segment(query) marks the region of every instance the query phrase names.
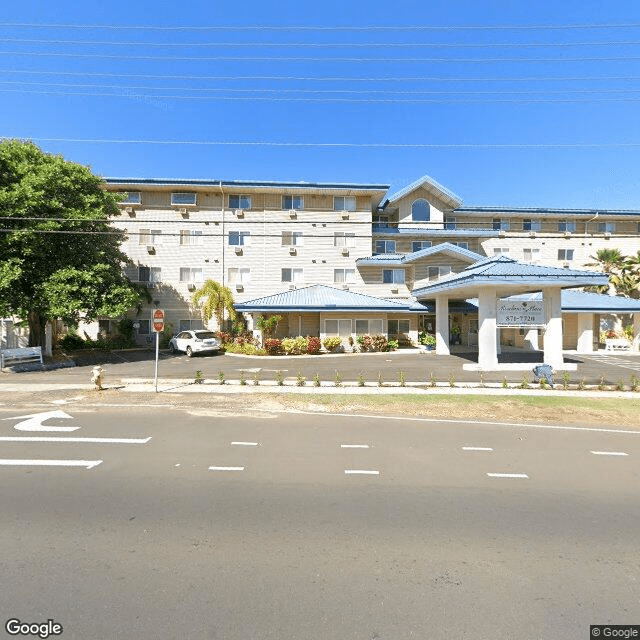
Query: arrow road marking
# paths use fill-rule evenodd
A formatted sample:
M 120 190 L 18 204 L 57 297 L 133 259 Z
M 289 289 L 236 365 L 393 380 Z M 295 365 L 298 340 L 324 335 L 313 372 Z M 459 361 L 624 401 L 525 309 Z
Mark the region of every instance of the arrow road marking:
M 526 474 L 522 473 L 487 473 L 487 476 L 491 477 L 500 478 L 518 478 L 527 479 L 530 477 Z
M 58 466 L 81 467 L 88 469 L 95 467 L 103 462 L 102 460 L 94 460 L 90 461 L 86 460 L 50 460 L 34 459 L 30 460 L 24 459 L 0 459 L 0 466 Z
M 151 437 L 138 439 L 116 438 L 84 437 L 67 437 L 45 436 L 6 436 L 0 438 L 1 442 L 57 442 L 64 443 L 100 443 L 123 444 L 147 444 L 151 439 Z
M 591 451 L 592 454 L 597 455 L 619 456 L 628 456 L 629 454 L 625 452 L 607 451 Z
M 3 420 L 23 420 L 14 426 L 15 429 L 25 431 L 67 432 L 79 429 L 80 427 L 45 426 L 41 423 L 53 418 L 70 419 L 73 417 L 60 410 L 51 411 L 10 418 L 3 418 Z

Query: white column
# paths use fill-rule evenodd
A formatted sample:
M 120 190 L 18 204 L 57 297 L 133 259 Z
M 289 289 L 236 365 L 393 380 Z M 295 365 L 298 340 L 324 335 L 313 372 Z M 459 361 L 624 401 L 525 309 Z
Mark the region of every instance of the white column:
M 593 323 L 594 315 L 590 313 L 577 313 L 578 325 L 577 329 L 578 333 L 577 348 L 577 352 L 583 354 L 593 353 Z
M 495 289 L 485 287 L 479 290 L 479 298 L 478 321 L 479 325 L 478 334 L 478 364 L 481 369 L 486 370 L 495 370 L 498 364 L 497 353 L 496 301 Z
M 551 365 L 554 369 L 561 368 L 563 364 L 563 354 L 562 350 L 563 344 L 562 319 L 561 312 L 561 289 L 558 287 L 552 287 L 544 290 L 543 295 L 546 302 L 547 322 L 544 340 L 544 363 Z
M 640 313 L 633 313 L 633 322 L 634 338 L 633 343 L 632 350 L 637 352 L 640 351 Z
M 449 342 L 449 333 L 448 318 L 449 314 L 448 307 L 448 297 L 444 296 L 436 296 L 436 329 L 435 333 L 436 337 L 436 355 L 450 355 Z
M 525 335 L 524 339 L 525 345 L 529 349 L 535 351 L 539 350 L 539 333 L 538 329 L 529 329 Z
M 45 326 L 45 338 L 44 355 L 48 357 L 52 357 L 52 326 L 51 322 L 47 322 Z

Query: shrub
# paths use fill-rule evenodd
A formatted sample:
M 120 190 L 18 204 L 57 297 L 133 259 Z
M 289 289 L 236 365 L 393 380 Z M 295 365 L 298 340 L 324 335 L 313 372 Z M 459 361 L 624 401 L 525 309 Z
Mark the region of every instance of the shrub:
M 405 387 L 406 385 L 406 377 L 404 372 L 400 370 L 399 375 L 399 383 L 401 387 Z
M 252 344 L 236 345 L 238 344 L 230 343 L 224 346 L 226 352 L 233 353 L 238 353 L 248 355 L 267 355 L 267 351 Z
M 362 352 L 364 352 L 373 350 L 373 344 L 372 339 L 370 335 L 361 335 L 357 337 L 357 341 L 360 346 Z
M 246 379 L 244 370 L 240 370 L 239 375 L 239 382 L 242 386 L 246 385 Z
M 218 330 L 217 335 L 220 339 L 223 345 L 234 342 L 233 341 L 233 336 L 229 333 L 223 331 L 219 331 Z
M 264 345 L 266 350 L 269 355 L 278 355 L 281 351 L 281 340 L 272 338 L 268 338 L 264 340 Z
M 365 379 L 363 374 L 362 372 L 358 375 L 357 382 L 357 383 L 359 387 L 364 387 L 365 385 Z
M 198 370 L 195 372 L 194 383 L 198 384 L 202 384 L 204 380 L 204 378 L 201 370 Z
M 321 386 L 321 382 L 320 377 L 318 373 L 316 373 L 313 378 L 313 384 L 315 387 L 319 387 Z
M 387 349 L 390 351 L 395 350 L 397 350 L 399 345 L 398 340 L 393 339 L 388 341 Z
M 307 352 L 308 346 L 308 339 L 304 337 L 300 336 L 296 338 L 284 338 L 281 342 L 282 349 L 286 355 L 299 355 Z
M 222 385 L 225 384 L 225 374 L 223 371 L 219 371 L 218 375 L 219 383 L 220 384 Z
M 284 381 L 283 372 L 281 371 L 277 371 L 276 374 L 276 381 L 278 386 L 282 386 L 284 385 Z
M 327 337 L 321 342 L 328 351 L 335 351 L 341 346 L 342 342 L 341 338 L 338 336 L 334 336 L 330 337 Z
M 372 336 L 372 345 L 374 350 L 383 352 L 388 350 L 388 341 L 385 335 L 377 334 L 379 335 Z
M 70 333 L 63 337 L 59 342 L 60 348 L 68 350 L 74 350 L 83 349 L 87 346 L 84 340 L 78 335 L 74 333 Z
M 299 372 L 297 373 L 296 381 L 296 385 L 299 386 L 305 386 L 306 384 L 306 378 Z
M 307 353 L 312 355 L 317 354 L 320 350 L 322 345 L 320 339 L 317 337 L 309 337 L 307 345 Z
M 341 374 L 336 370 L 335 375 L 334 383 L 336 387 L 341 387 L 342 385 L 342 381 L 343 379 Z

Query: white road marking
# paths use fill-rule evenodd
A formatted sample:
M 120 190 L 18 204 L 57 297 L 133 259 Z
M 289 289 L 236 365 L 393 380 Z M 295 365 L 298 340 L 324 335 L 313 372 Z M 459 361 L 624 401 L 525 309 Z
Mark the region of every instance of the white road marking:
M 363 444 L 340 444 L 341 448 L 354 448 L 369 449 L 370 447 L 369 445 Z
M 232 444 L 230 445 L 243 446 L 257 446 L 260 444 L 256 442 L 249 442 L 235 441 L 230 443 Z
M 229 467 L 215 466 L 211 466 L 210 465 L 209 470 L 218 471 L 244 471 L 245 467 L 244 466 L 240 467 Z
M 65 460 L 19 459 L 0 459 L 0 466 L 58 466 L 83 467 L 90 469 L 102 463 L 102 460 L 95 460 L 91 461 L 85 460 Z
M 595 455 L 616 456 L 628 456 L 629 454 L 625 452 L 605 451 L 591 451 L 591 453 Z
M 464 446 L 463 445 L 462 450 L 467 451 L 491 451 L 495 450 L 493 448 L 485 447 L 480 447 Z
M 491 477 L 500 478 L 522 478 L 527 479 L 530 477 L 526 474 L 510 473 L 487 473 L 487 476 Z
M 68 443 L 99 443 L 122 444 L 147 444 L 151 439 L 151 437 L 138 439 L 118 438 L 82 437 L 65 437 L 43 436 L 7 436 L 0 437 L 0 441 L 5 442 L 45 442 Z
M 70 419 L 73 417 L 60 410 L 51 411 L 9 418 L 3 418 L 3 420 L 23 420 L 14 426 L 15 430 L 28 431 L 48 431 L 65 432 L 74 431 L 80 428 L 79 426 L 75 427 L 45 426 L 42 423 L 49 419 L 54 418 Z
M 367 470 L 347 469 L 349 470 L 345 470 L 345 474 L 350 475 L 378 475 L 381 473 L 377 470 Z

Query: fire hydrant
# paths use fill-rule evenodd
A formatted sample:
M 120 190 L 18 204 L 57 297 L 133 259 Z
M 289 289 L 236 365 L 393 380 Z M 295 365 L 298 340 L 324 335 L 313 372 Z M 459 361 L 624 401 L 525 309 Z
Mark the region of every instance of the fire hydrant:
M 104 369 L 100 366 L 96 366 L 92 368 L 91 382 L 95 384 L 97 390 L 102 390 L 103 388 L 102 384 L 104 380 Z

